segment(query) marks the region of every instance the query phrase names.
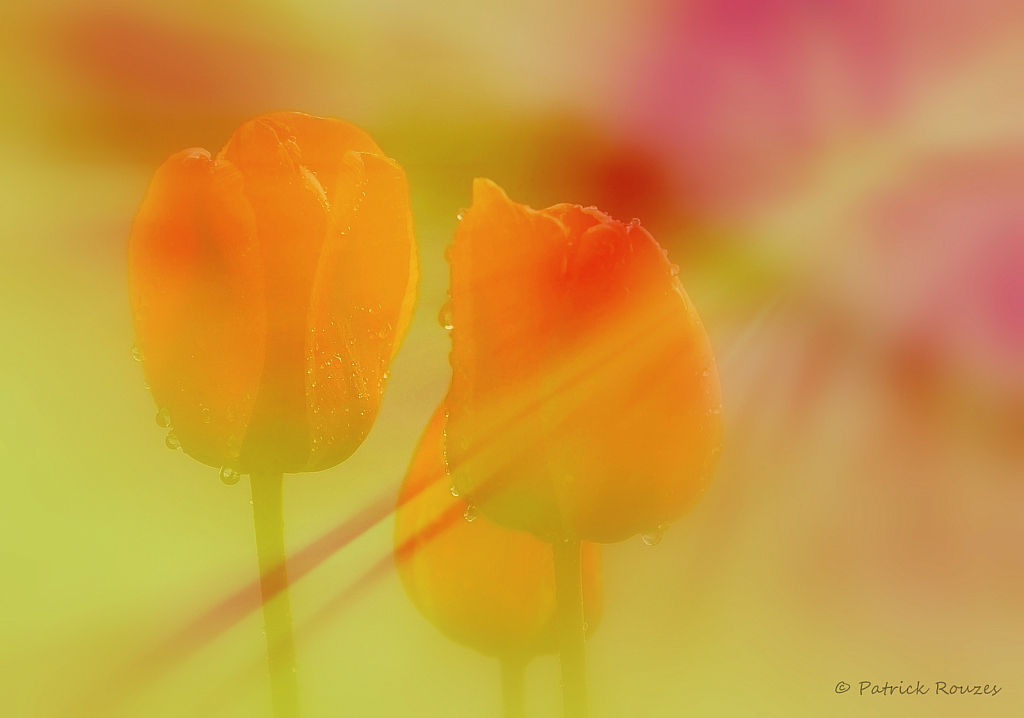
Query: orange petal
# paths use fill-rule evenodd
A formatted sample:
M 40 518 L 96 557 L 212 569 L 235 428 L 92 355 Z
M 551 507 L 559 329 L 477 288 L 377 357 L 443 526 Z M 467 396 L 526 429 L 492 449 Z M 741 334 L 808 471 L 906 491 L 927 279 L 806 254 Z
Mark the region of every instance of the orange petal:
M 366 437 L 380 407 L 389 365 L 405 330 L 400 326 L 414 301 L 417 278 L 415 267 L 416 254 L 405 174 L 395 162 L 377 155 L 347 151 L 330 182 L 337 188 L 331 211 L 331 226 L 322 253 L 312 296 L 310 331 L 307 338 L 307 379 L 308 415 L 312 438 L 312 452 L 306 470 L 313 471 L 333 466 L 348 457 Z
M 158 407 L 168 411 L 172 428 L 184 451 L 205 464 L 237 468 L 238 452 L 254 405 L 262 369 L 266 331 L 262 267 L 257 245 L 255 219 L 244 194 L 240 171 L 228 161 L 213 162 L 205 150 L 192 149 L 171 156 L 157 172 L 135 219 L 129 241 L 129 285 L 134 322 L 145 373 Z
M 242 448 L 242 464 L 244 471 L 302 471 L 309 459 L 311 447 L 306 408 L 306 363 L 305 346 L 312 288 L 329 223 L 327 198 L 319 182 L 300 162 L 301 151 L 287 127 L 271 119 L 261 118 L 242 124 L 219 155 L 237 165 L 245 178 L 245 195 L 253 209 L 259 240 L 259 251 L 264 268 L 267 321 L 266 355 L 254 414 Z
M 339 175 L 340 165 L 346 152 L 351 151 L 383 156 L 382 152 L 369 135 L 355 125 L 338 119 L 318 117 L 299 112 L 274 112 L 260 118 L 284 128 L 283 134 L 292 139 L 297 147 L 299 162 L 315 176 L 327 195 L 329 202 L 334 205 L 336 190 L 349 191 L 344 185 L 337 187 L 336 182 L 345 178 Z
M 470 523 L 462 517 L 469 504 L 451 494 L 444 466 L 445 408 L 443 404 L 435 412 L 423 434 L 399 494 L 395 531 L 396 563 L 404 587 L 422 614 L 453 640 L 489 655 L 516 655 L 528 657 L 556 651 L 554 566 L 551 545 L 525 532 L 505 528 L 479 517 Z M 590 631 L 596 628 L 602 609 L 599 546 L 583 544 L 584 604 Z
M 179 436 L 187 452 L 242 472 L 291 472 L 326 469 L 349 456 L 366 436 L 377 412 L 389 364 L 406 329 L 415 301 L 417 261 L 404 174 L 362 130 L 341 121 L 282 111 L 242 124 L 213 163 L 205 151 L 190 151 L 172 158 L 156 177 L 133 232 L 130 280 L 141 344 L 159 375 L 151 383 L 156 399 L 173 411 L 175 427 L 197 416 L 201 424 Z M 202 392 L 181 392 L 194 384 L 206 392 L 233 391 L 241 384 L 244 404 L 221 410 Z M 223 346 L 238 335 L 252 341 L 233 348 Z M 223 353 L 206 358 L 207 344 Z M 213 291 L 235 291 L 227 300 Z
M 512 203 L 492 182 L 476 180 L 473 206 L 460 224 L 450 250 L 453 378 L 449 406 L 449 457 L 457 486 L 494 520 L 550 539 L 572 538 L 611 543 L 677 519 L 699 495 L 714 466 L 721 437 L 721 399 L 713 355 L 705 332 L 662 249 L 640 225 L 618 223 L 597 210 L 561 205 L 540 212 Z

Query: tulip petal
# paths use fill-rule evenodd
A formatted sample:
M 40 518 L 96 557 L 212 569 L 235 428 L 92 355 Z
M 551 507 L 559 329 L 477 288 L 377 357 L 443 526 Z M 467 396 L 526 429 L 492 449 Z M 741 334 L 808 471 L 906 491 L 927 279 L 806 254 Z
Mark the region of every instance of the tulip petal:
M 146 371 L 159 405 L 171 409 L 176 429 L 197 417 L 204 426 L 190 427 L 179 437 L 186 451 L 210 463 L 243 473 L 292 472 L 327 469 L 350 455 L 367 434 L 377 412 L 389 365 L 410 322 L 419 277 L 405 175 L 361 129 L 343 121 L 280 111 L 248 121 L 236 131 L 214 161 L 204 150 L 187 151 L 172 158 L 157 174 L 132 234 L 130 284 L 141 348 L 151 355 Z M 207 357 L 208 344 L 220 354 Z M 218 404 L 219 392 L 230 395 Z
M 561 205 L 540 212 L 512 203 L 492 182 L 476 180 L 473 205 L 461 223 L 449 252 L 451 268 L 453 382 L 449 398 L 448 455 L 457 487 L 495 521 L 553 540 L 564 537 L 611 543 L 677 519 L 700 494 L 713 468 L 721 437 L 721 399 L 714 359 L 705 331 L 664 252 L 638 223 L 622 224 L 595 210 Z
M 333 205 L 335 200 L 336 182 L 345 175 L 339 175 L 340 165 L 346 152 L 353 151 L 383 156 L 382 152 L 369 135 L 355 125 L 338 119 L 318 117 L 299 112 L 276 112 L 265 115 L 261 118 L 284 128 L 282 134 L 292 140 L 298 149 L 298 161 L 315 176 L 327 195 L 329 202 Z M 345 192 L 347 188 L 343 187 L 339 190 Z
M 451 362 L 453 370 L 450 405 L 448 456 L 458 479 L 472 481 L 459 490 L 473 494 L 477 503 L 486 508 L 492 496 L 502 495 L 502 504 L 520 517 L 517 523 L 505 522 L 544 536 L 554 535 L 545 528 L 563 524 L 545 456 L 544 389 L 536 383 L 538 361 L 549 354 L 558 329 L 556 282 L 562 270 L 566 237 L 565 227 L 555 219 L 511 202 L 500 188 L 488 180 L 477 179 L 473 187 L 473 205 L 463 217 L 449 251 L 453 318 Z
M 395 162 L 377 155 L 346 151 L 328 185 L 336 187 L 327 239 L 323 246 L 313 291 L 306 351 L 308 359 L 306 385 L 308 418 L 312 439 L 312 451 L 305 470 L 316 471 L 335 465 L 349 456 L 366 437 L 379 411 L 389 365 L 415 300 L 416 254 L 405 174 Z
M 255 218 L 243 193 L 242 175 L 229 161 L 212 161 L 207 151 L 193 149 L 171 156 L 157 172 L 133 224 L 129 242 L 129 287 L 138 346 L 143 356 L 143 367 L 158 407 L 168 410 L 172 429 L 185 452 L 210 466 L 237 468 L 239 448 L 252 412 L 264 356 L 265 318 L 262 263 L 257 246 Z
M 556 608 L 552 546 L 528 533 L 489 523 L 483 516 L 469 523 L 462 518 L 468 504 L 450 493 L 444 462 L 445 407 L 443 403 L 435 412 L 421 438 L 399 494 L 395 525 L 396 566 L 404 587 L 422 614 L 453 640 L 488 655 L 529 657 L 557 651 Z M 599 547 L 585 542 L 582 547 L 584 602 L 589 630 L 595 629 L 602 612 Z
M 265 360 L 255 410 L 242 447 L 242 464 L 245 471 L 300 472 L 308 461 L 311 448 L 306 410 L 305 344 L 307 323 L 295 319 L 308 317 L 311 290 L 329 224 L 327 196 L 317 179 L 300 163 L 301 151 L 289 129 L 277 121 L 260 117 L 239 127 L 219 156 L 236 164 L 245 178 L 245 194 L 255 214 L 261 260 L 268 269 L 265 280 L 267 331 Z

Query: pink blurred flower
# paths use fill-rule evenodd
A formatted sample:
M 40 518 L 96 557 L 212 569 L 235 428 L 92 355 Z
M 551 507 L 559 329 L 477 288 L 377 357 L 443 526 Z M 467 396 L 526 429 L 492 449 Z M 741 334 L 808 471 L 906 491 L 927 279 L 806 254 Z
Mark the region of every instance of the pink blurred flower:
M 626 133 L 645 139 L 671 156 L 683 188 L 713 212 L 729 212 L 775 199 L 798 183 L 812 158 L 830 144 L 850 135 L 889 124 L 936 80 L 944 80 L 968 55 L 1019 38 L 1024 6 L 1008 0 L 979 0 L 970 4 L 921 0 L 698 0 L 668 3 L 657 21 L 657 30 L 633 71 L 615 112 Z

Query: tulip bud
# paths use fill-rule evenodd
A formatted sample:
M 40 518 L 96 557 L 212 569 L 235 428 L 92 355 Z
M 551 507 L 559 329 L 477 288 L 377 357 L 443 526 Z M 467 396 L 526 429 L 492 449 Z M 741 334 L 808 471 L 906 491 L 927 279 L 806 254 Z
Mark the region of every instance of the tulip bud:
M 184 452 L 202 462 L 234 473 L 322 471 L 346 459 L 366 437 L 379 408 L 389 365 L 411 319 L 419 273 L 404 171 L 362 131 L 346 122 L 281 111 L 242 124 L 215 159 L 204 149 L 185 150 L 169 158 L 155 175 L 133 225 L 129 242 L 129 288 L 138 349 L 153 397 Z
M 399 493 L 395 530 L 395 553 L 398 572 L 405 589 L 421 613 L 452 640 L 492 656 L 526 659 L 557 651 L 555 583 L 552 546 L 526 532 L 505 528 L 474 514 L 467 501 L 452 494 L 450 480 L 445 471 L 444 442 L 445 406 L 437 408 L 422 436 Z M 584 543 L 582 557 L 583 596 L 589 631 L 595 628 L 602 610 L 599 546 Z
M 712 349 L 699 317 L 677 278 L 678 269 L 637 220 L 624 225 L 595 209 L 563 204 L 539 211 L 514 203 L 490 180 L 475 180 L 472 206 L 463 216 L 449 250 L 452 384 L 448 395 L 447 456 L 456 489 L 496 523 L 529 531 L 546 540 L 619 541 L 639 532 L 656 537 L 668 523 L 680 517 L 700 495 L 715 466 L 722 433 L 720 388 Z

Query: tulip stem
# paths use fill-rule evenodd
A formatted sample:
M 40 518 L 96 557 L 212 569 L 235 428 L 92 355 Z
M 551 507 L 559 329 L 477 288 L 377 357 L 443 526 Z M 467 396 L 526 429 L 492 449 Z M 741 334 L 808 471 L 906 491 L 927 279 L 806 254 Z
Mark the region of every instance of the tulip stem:
M 525 672 L 528 661 L 521 656 L 513 655 L 505 655 L 500 658 L 503 702 L 503 718 L 525 718 Z
M 282 491 L 283 473 L 251 475 L 252 502 L 264 621 L 274 718 L 299 718 L 299 709 L 295 651 L 291 618 L 284 536 Z
M 553 543 L 557 613 L 559 627 L 561 675 L 564 718 L 587 718 L 588 712 L 584 618 L 583 608 L 581 559 L 581 543 L 577 541 L 557 541 Z

